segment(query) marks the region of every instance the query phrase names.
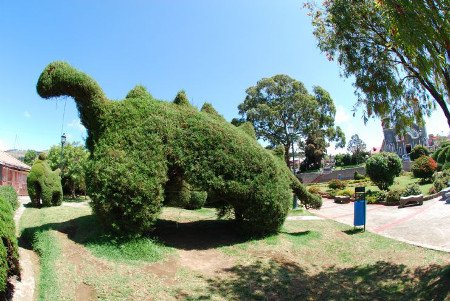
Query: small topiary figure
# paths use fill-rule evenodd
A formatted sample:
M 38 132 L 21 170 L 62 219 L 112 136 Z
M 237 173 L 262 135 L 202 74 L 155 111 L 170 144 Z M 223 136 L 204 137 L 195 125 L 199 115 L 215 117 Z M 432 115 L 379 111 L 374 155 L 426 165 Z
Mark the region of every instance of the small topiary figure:
M 91 160 L 87 175 L 87 187 L 92 200 L 93 211 L 102 222 L 118 231 L 131 234 L 140 234 L 151 230 L 164 204 L 191 201 L 202 203 L 206 193 L 188 197 L 193 192 L 207 192 L 208 201 L 220 208 L 232 208 L 236 219 L 243 229 L 253 233 L 264 234 L 278 231 L 285 219 L 292 201 L 292 190 L 296 192 L 301 202 L 320 207 L 320 198 L 307 192 L 282 161 L 260 146 L 256 140 L 244 131 L 227 122 L 206 105 L 201 113 L 188 102 L 184 91 L 180 91 L 173 102 L 164 102 L 155 99 L 141 86 L 132 90 L 124 101 L 109 101 L 96 82 L 87 75 L 62 62 L 54 62 L 47 66 L 39 78 L 37 89 L 40 96 L 48 98 L 66 95 L 74 98 L 78 108 L 82 124 L 87 128 L 88 135 L 86 143 L 91 153 Z
M 34 205 L 37 207 L 59 206 L 62 202 L 63 194 L 61 182 L 60 171 L 59 169 L 52 171 L 46 160 L 46 155 L 42 152 L 33 165 L 27 178 L 27 183 L 28 193 Z
M 422 156 L 428 156 L 430 153 L 429 149 L 426 147 L 422 145 L 416 145 L 411 151 L 410 155 L 410 159 L 413 161 L 421 157 Z
M 413 174 L 414 177 L 419 178 L 423 181 L 430 180 L 431 180 L 432 177 L 437 168 L 437 163 L 431 157 L 427 156 L 424 155 L 414 161 L 411 166 L 411 170 Z
M 399 176 L 401 172 L 402 168 L 402 163 L 399 157 L 394 153 L 382 152 L 377 154 L 373 155 L 367 160 L 366 165 L 366 173 L 375 184 L 382 190 L 388 190 L 388 187 L 392 185 L 394 181 L 395 177 Z

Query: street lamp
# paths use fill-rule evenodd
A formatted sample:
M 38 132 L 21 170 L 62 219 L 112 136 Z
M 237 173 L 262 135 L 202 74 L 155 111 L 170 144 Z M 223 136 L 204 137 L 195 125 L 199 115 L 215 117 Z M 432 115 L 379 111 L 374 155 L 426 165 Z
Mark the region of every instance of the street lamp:
M 288 134 L 290 135 L 290 139 L 292 144 L 292 171 L 295 177 L 295 162 L 294 143 L 294 128 L 293 126 L 289 126 L 288 129 Z M 295 193 L 293 195 L 293 209 L 297 209 L 297 199 Z
M 66 142 L 66 136 L 64 132 L 61 136 L 61 157 L 60 164 L 61 172 L 62 174 L 63 166 L 63 149 Z

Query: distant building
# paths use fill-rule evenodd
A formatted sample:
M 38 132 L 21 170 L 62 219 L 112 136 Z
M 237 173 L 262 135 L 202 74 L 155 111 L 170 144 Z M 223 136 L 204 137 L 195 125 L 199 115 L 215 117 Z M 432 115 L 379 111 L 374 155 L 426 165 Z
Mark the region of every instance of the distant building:
M 425 127 L 419 127 L 418 125 L 414 124 L 406 130 L 406 134 L 404 136 L 400 136 L 396 134 L 394 129 L 388 128 L 382 123 L 384 138 L 380 151 L 397 153 L 400 157 L 405 154 L 409 154 L 414 146 L 421 145 L 428 146 L 428 138 Z
M 10 155 L 4 152 L 0 151 L 0 186 L 8 185 L 13 186 L 19 195 L 27 195 L 27 176 L 31 168 L 26 164 L 22 162 Z

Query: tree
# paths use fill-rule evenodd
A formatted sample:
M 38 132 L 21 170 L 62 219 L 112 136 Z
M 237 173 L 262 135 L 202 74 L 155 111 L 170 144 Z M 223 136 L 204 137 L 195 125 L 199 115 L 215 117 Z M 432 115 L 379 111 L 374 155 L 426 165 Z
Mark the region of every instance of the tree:
M 357 134 L 353 134 L 347 146 L 347 150 L 352 154 L 364 152 L 366 151 L 366 145 L 363 140 L 361 140 Z
M 62 184 L 65 192 L 71 194 L 73 198 L 77 192 L 82 193 L 86 193 L 86 184 L 85 175 L 89 154 L 87 150 L 82 146 L 81 146 L 76 143 L 71 144 L 64 145 L 63 164 L 61 164 L 61 147 L 56 145 L 49 150 L 48 157 L 49 166 L 54 170 L 61 167 Z
M 371 181 L 375 183 L 381 190 L 388 190 L 388 187 L 392 185 L 394 181 L 395 177 L 399 176 L 401 172 L 402 168 L 402 164 L 400 159 L 397 154 L 386 152 L 382 152 L 372 156 L 367 160 L 366 165 L 366 174 L 370 177 Z
M 285 161 L 289 166 L 289 156 L 291 147 L 295 141 L 306 139 L 311 133 L 322 139 L 326 139 L 340 143 L 343 137 L 342 131 L 338 128 L 334 128 L 334 124 L 335 108 L 330 96 L 325 90 L 319 87 L 314 87 L 314 95 L 310 95 L 302 83 L 286 75 L 276 75 L 270 78 L 264 78 L 257 82 L 256 86 L 249 87 L 246 91 L 247 95 L 243 103 L 238 106 L 239 112 L 242 116 L 241 121 L 235 119 L 233 124 L 238 124 L 244 120 L 252 123 L 255 129 L 257 138 L 269 142 L 270 146 L 274 147 L 278 145 L 283 145 L 285 152 Z
M 448 106 L 450 90 L 450 2 L 446 0 L 429 0 L 425 1 L 407 0 L 328 0 L 323 2 L 323 7 L 319 8 L 311 2 L 306 4 L 310 11 L 314 28 L 314 34 L 318 40 L 318 45 L 331 61 L 337 58 L 338 63 L 343 67 L 343 76 L 348 77 L 353 76 L 357 79 L 354 84 L 358 98 L 357 106 L 365 106 L 364 119 L 374 115 L 385 118 L 399 130 L 412 123 L 414 119 L 420 123 L 424 114 L 430 114 L 437 104 L 444 113 L 450 127 L 450 112 Z
M 24 156 L 24 163 L 31 166 L 34 162 L 36 159 L 39 153 L 33 150 L 27 150 Z

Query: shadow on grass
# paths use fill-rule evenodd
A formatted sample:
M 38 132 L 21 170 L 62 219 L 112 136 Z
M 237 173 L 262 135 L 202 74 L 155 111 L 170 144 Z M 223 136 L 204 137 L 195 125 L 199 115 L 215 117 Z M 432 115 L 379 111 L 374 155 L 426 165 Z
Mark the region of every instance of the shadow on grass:
M 353 235 L 363 233 L 365 233 L 365 230 L 362 228 L 352 228 L 352 229 L 341 231 L 348 235 Z
M 230 220 L 203 220 L 181 223 L 169 220 L 159 219 L 156 224 L 154 231 L 145 236 L 164 246 L 178 249 L 191 250 L 203 250 L 232 245 L 252 240 L 262 238 L 245 236 L 240 233 L 234 221 Z M 49 223 L 38 227 L 26 228 L 19 239 L 20 245 L 25 248 L 31 249 L 31 244 L 34 234 L 38 231 L 55 230 L 67 234 L 68 238 L 82 245 L 109 245 L 113 244 L 118 245 L 123 244 L 136 239 L 128 237 L 119 237 L 101 227 L 93 215 L 87 215 L 63 222 L 59 223 Z
M 282 231 L 279 233 L 287 234 L 285 235 L 296 237 L 301 237 L 309 235 L 312 232 L 309 230 L 306 231 L 296 232 L 291 233 L 293 232 L 290 232 Z
M 300 266 L 291 262 L 280 262 L 271 260 L 265 263 L 259 262 L 249 265 L 239 265 L 223 270 L 226 276 L 206 279 L 208 286 L 201 295 L 190 296 L 191 300 L 209 300 L 211 295 L 220 296 L 229 300 L 445 300 L 449 297 L 450 281 L 450 266 L 444 267 L 436 265 L 410 270 L 404 266 L 381 261 L 371 265 L 346 268 L 330 267 L 314 275 L 310 275 Z M 181 290 L 178 294 L 184 294 Z

